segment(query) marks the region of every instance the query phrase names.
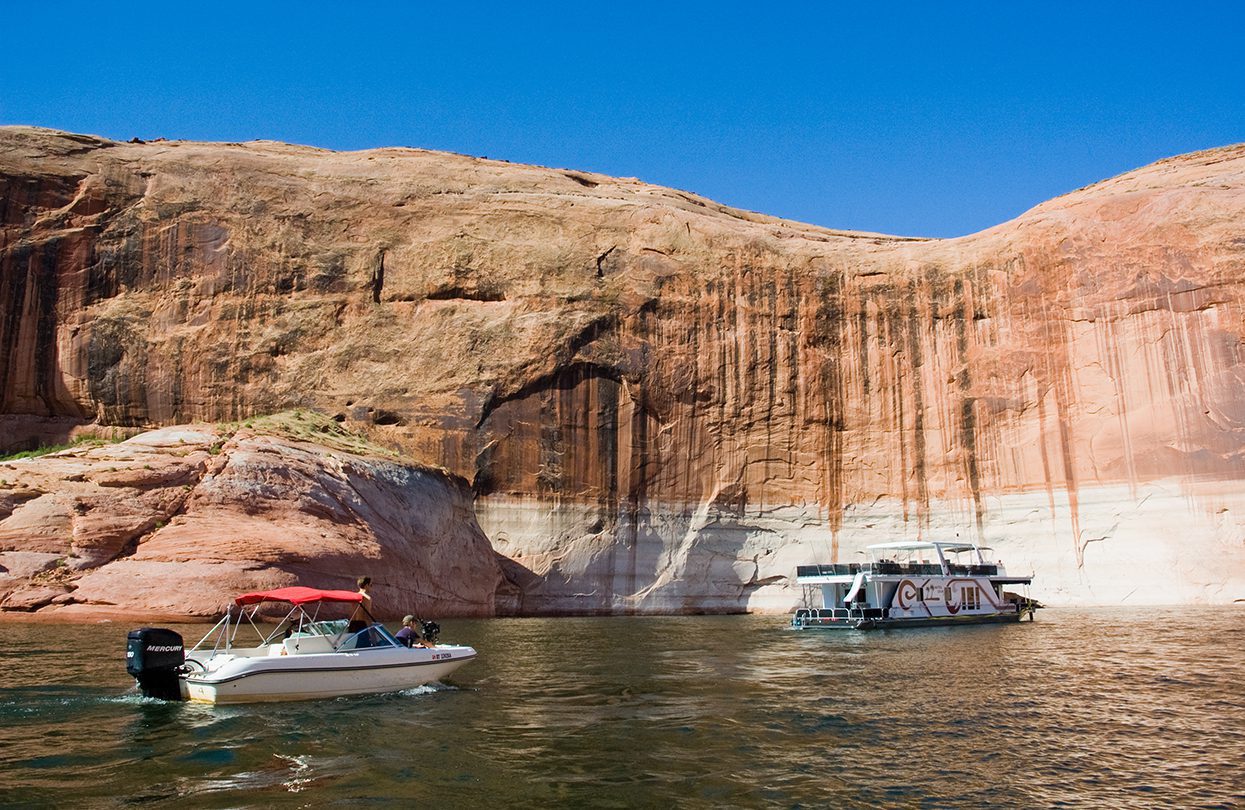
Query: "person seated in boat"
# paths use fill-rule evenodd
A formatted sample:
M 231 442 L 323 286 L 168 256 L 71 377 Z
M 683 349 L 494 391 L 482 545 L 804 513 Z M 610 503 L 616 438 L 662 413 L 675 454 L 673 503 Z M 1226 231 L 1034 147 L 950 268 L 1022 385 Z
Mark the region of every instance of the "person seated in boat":
M 371 633 L 360 632 L 367 628 L 371 623 L 371 613 L 372 599 L 369 592 L 371 585 L 371 577 L 364 576 L 357 579 L 358 592 L 362 599 L 352 613 L 347 626 L 347 636 L 357 634 L 356 648 L 372 646 Z
M 412 615 L 407 614 L 402 620 L 402 627 L 397 633 L 395 637 L 407 647 L 411 647 L 423 644 L 418 631 L 415 627 L 416 618 Z
M 431 621 L 424 621 L 412 615 L 406 615 L 403 620 L 403 627 L 394 637 L 409 647 L 418 646 L 428 648 L 432 648 L 436 646 L 437 637 L 440 630 L 439 625 Z

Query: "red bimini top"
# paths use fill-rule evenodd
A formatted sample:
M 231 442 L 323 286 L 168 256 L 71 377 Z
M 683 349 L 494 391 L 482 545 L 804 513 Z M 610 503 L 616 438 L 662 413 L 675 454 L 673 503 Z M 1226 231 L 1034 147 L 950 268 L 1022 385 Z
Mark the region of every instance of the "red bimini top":
M 300 586 L 294 586 L 267 591 L 250 593 L 237 596 L 234 604 L 241 606 L 255 604 L 267 601 L 285 602 L 300 605 L 319 602 L 337 602 L 358 603 L 362 602 L 363 596 L 357 592 L 337 590 L 323 590 Z

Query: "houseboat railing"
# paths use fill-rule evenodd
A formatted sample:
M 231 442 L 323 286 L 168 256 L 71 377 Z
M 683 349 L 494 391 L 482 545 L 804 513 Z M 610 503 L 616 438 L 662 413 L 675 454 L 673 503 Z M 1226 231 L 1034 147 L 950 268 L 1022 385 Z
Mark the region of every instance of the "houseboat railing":
M 792 625 L 799 627 L 837 622 L 884 619 L 889 617 L 889 608 L 803 608 L 797 610 L 793 617 Z
M 805 577 L 854 575 L 861 572 L 879 575 L 942 575 L 941 566 L 935 563 L 915 563 L 877 562 L 875 563 L 847 563 L 797 566 L 797 577 Z M 994 576 L 998 574 L 998 566 L 994 564 L 976 564 L 972 565 L 948 564 L 948 573 L 952 575 L 969 576 Z

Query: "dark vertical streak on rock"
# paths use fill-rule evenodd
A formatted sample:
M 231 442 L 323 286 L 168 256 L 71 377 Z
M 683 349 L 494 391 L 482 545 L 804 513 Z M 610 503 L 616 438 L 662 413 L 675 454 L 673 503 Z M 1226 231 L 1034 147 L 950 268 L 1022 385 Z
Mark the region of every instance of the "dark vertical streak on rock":
M 766 355 L 763 360 L 767 377 L 767 400 L 765 408 L 765 446 L 773 449 L 775 420 L 782 417 L 774 411 L 777 401 L 778 378 L 781 371 L 777 360 L 779 332 L 779 287 L 778 282 L 771 280 L 766 286 L 769 307 L 767 328 L 765 338 L 767 342 Z M 773 452 L 766 452 L 763 485 L 770 480 L 770 458 Z
M 34 372 L 34 396 L 43 403 L 45 415 L 52 415 L 58 412 L 53 383 L 57 373 L 57 348 L 56 344 L 59 252 L 60 240 L 43 243 L 39 252 L 38 276 L 36 280 L 37 305 L 35 343 Z
M 964 455 L 965 471 L 970 492 L 974 505 L 976 526 L 979 538 L 984 534 L 984 509 L 981 497 L 979 466 L 977 453 L 975 399 L 971 394 L 972 381 L 969 369 L 969 339 L 968 330 L 972 328 L 973 320 L 972 304 L 967 296 L 963 279 L 957 277 L 953 284 L 953 301 L 959 302 L 960 312 L 957 321 L 957 351 L 960 367 L 957 377 L 957 387 L 962 397 L 960 405 L 960 434 Z
M 1054 383 L 1054 390 L 1056 399 L 1058 435 L 1064 480 L 1064 487 L 1069 507 L 1075 556 L 1078 568 L 1084 565 L 1084 548 L 1080 542 L 1078 486 L 1069 425 L 1071 406 L 1071 372 L 1066 332 L 1060 329 L 1060 366 L 1053 372 L 1058 376 Z
M 912 372 L 911 394 L 913 399 L 913 439 L 912 466 L 917 488 L 917 495 L 920 511 L 918 519 L 923 522 L 929 522 L 930 512 L 927 479 L 926 443 L 924 417 L 923 376 L 923 356 L 921 348 L 921 316 L 917 301 L 918 291 L 916 281 L 909 279 L 907 317 L 908 362 Z
M 599 279 L 604 277 L 604 263 L 609 256 L 616 250 L 617 246 L 611 246 L 611 247 L 596 257 L 596 277 Z
M 715 317 L 716 333 L 714 340 L 718 383 L 714 397 L 718 410 L 717 425 L 721 426 L 727 424 L 727 402 L 729 395 L 728 379 L 730 372 L 729 363 L 730 359 L 724 324 L 728 313 L 725 299 L 729 285 L 723 280 L 718 286 L 712 299 L 716 304 L 716 313 Z M 716 465 L 723 464 L 719 448 L 714 448 L 720 455 L 715 460 Z M 696 448 L 689 448 L 689 452 L 695 453 Z M 702 497 L 707 497 L 709 493 L 702 493 Z
M 868 348 L 868 307 L 869 297 L 867 293 L 857 291 L 859 296 L 856 314 L 856 328 L 857 340 L 855 348 L 857 355 L 856 360 L 857 368 L 861 370 L 861 383 L 863 400 L 866 404 L 870 398 L 872 385 L 869 373 Z
M 377 259 L 373 272 L 371 280 L 371 296 L 373 303 L 380 303 L 384 284 L 385 266 L 385 260 L 386 250 L 381 250 Z
M 651 473 L 649 461 L 650 453 L 648 430 L 648 421 L 643 405 L 642 397 L 636 397 L 631 418 L 631 442 L 633 462 L 633 469 L 627 495 L 629 535 L 628 540 L 628 576 L 625 593 L 630 597 L 638 591 L 637 575 L 639 546 L 641 538 L 641 520 L 647 511 L 645 507 L 648 497 L 648 480 Z
M 832 561 L 837 562 L 839 550 L 839 535 L 842 529 L 844 501 L 843 437 L 845 427 L 846 395 L 842 369 L 847 339 L 847 327 L 843 312 L 843 271 L 830 272 L 818 296 L 818 314 L 815 320 L 817 333 L 813 339 L 826 341 L 826 351 L 822 360 L 820 396 L 824 406 L 825 447 L 822 463 L 825 480 L 825 501 L 832 537 Z M 863 335 L 858 335 L 858 339 L 863 342 Z
M 0 280 L 4 285 L 0 292 L 5 296 L 0 314 L 0 399 L 0 405 L 5 413 L 13 412 L 16 404 L 17 351 L 22 322 L 22 314 L 29 274 L 27 267 L 31 251 L 27 245 L 19 245 L 6 252 L 0 260 Z
M 182 409 L 184 380 L 183 351 L 182 341 L 179 337 L 173 344 L 171 354 L 172 367 L 170 375 L 170 385 L 169 400 L 170 417 L 177 422 L 185 421 L 185 415 Z
M 596 439 L 598 446 L 598 459 L 584 458 L 584 476 L 587 477 L 589 465 L 599 468 L 605 472 L 603 499 L 609 511 L 611 518 L 616 519 L 618 511 L 620 498 L 618 473 L 620 460 L 618 444 L 619 428 L 619 395 L 620 387 L 618 383 L 597 378 L 592 386 L 596 390 L 599 403 L 599 414 Z M 579 463 L 575 473 L 580 474 Z

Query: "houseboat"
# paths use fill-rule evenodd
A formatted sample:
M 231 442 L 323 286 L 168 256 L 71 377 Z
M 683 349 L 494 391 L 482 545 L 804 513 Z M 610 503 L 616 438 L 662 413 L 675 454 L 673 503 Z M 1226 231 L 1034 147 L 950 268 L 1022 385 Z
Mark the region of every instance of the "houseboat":
M 988 623 L 1017 622 L 1027 615 L 1031 621 L 1037 603 L 1027 597 L 1004 590 L 1005 586 L 1023 586 L 1026 590 L 1033 576 L 1009 576 L 1001 563 L 987 559 L 990 549 L 966 542 L 894 542 L 867 546 L 868 563 L 797 566 L 797 583 L 805 587 L 805 606 L 797 610 L 791 622 L 794 629 L 876 629 Z M 812 607 L 819 590 L 821 607 Z

